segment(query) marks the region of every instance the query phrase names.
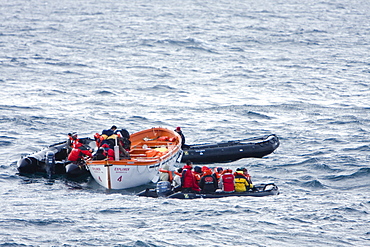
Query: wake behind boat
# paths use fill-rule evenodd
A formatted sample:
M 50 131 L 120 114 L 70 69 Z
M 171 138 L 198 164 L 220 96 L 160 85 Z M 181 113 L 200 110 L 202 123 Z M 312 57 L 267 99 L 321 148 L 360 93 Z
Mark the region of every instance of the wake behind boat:
M 255 138 L 216 143 L 214 144 L 197 144 L 189 145 L 183 148 L 184 153 L 181 161 L 184 162 L 187 160 L 191 160 L 194 163 L 212 163 L 229 162 L 238 160 L 244 158 L 261 158 L 271 153 L 277 149 L 280 143 L 279 139 L 276 135 L 272 134 L 271 135 Z
M 125 189 L 146 184 L 152 181 L 155 183 L 159 176 L 159 170 L 163 165 L 173 166 L 177 161 L 182 152 L 181 149 L 181 137 L 173 131 L 165 128 L 151 128 L 130 135 L 131 147 L 129 151 L 130 158 L 115 160 L 87 160 L 86 164 L 91 174 L 97 183 L 108 189 Z

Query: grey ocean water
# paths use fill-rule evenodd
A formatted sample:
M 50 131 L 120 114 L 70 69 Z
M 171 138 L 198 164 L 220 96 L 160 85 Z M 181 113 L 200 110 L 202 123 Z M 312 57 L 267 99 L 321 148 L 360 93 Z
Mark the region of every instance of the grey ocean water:
M 283 1 L 199 0 L 140 0 L 128 1 L 98 0 L 58 0 L 2 0 L 0 4 L 0 166 L 0 246 L 370 246 L 370 155 L 370 92 L 369 88 L 370 62 L 370 5 L 368 1 L 342 0 Z M 230 198 L 192 201 L 140 198 L 134 195 L 144 187 L 112 192 L 107 191 L 90 180 L 79 183 L 58 178 L 51 186 L 41 177 L 27 178 L 16 175 L 16 162 L 20 157 L 65 139 L 68 132 L 76 131 L 82 136 L 91 136 L 114 124 L 127 129 L 132 133 L 147 128 L 160 126 L 169 128 L 182 127 L 189 144 L 238 139 L 274 133 L 280 137 L 281 145 L 276 152 L 262 159 L 245 159 L 222 165 L 232 168 L 247 166 L 255 183 L 274 182 L 280 187 L 281 195 L 262 198 Z

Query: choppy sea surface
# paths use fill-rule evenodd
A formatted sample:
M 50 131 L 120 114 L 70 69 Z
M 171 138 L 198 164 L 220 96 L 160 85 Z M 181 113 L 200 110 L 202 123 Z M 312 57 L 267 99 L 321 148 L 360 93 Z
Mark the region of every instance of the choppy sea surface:
M 368 1 L 347 0 L 277 1 L 205 0 L 165 1 L 151 0 L 117 1 L 109 0 L 28 0 L 0 1 L 0 209 L 0 246 L 370 246 L 370 86 L 370 5 Z M 119 191 L 107 191 L 91 180 L 75 182 L 60 178 L 50 184 L 42 177 L 22 177 L 17 174 L 16 163 L 19 158 L 65 139 L 68 132 L 77 131 L 79 135 L 90 137 L 114 124 L 132 132 L 159 126 L 170 128 L 181 126 L 189 144 L 233 140 L 274 133 L 280 137 L 281 145 L 275 152 L 261 159 L 245 159 L 225 164 L 212 164 L 210 166 L 247 167 L 255 183 L 273 182 L 279 186 L 281 195 L 261 198 L 234 198 L 191 200 L 179 200 L 140 198 L 134 195 L 147 186 Z

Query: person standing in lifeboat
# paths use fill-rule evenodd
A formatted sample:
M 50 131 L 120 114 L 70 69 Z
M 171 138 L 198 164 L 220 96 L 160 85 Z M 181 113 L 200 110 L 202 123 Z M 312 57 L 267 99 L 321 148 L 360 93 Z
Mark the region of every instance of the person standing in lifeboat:
M 68 138 L 66 144 L 67 154 L 68 154 L 72 151 L 74 143 L 79 142 L 79 140 L 76 132 L 72 132 L 74 133 L 68 133 Z
M 227 168 L 222 173 L 220 180 L 220 184 L 219 186 L 224 192 L 231 193 L 235 191 L 235 186 L 234 182 L 235 179 L 231 169 Z
M 192 162 L 189 160 L 188 160 L 183 168 L 181 180 L 182 192 L 187 193 L 198 193 L 200 190 L 199 186 L 194 175 L 192 171 Z
M 180 135 L 182 140 L 181 147 L 182 149 L 187 148 L 189 148 L 189 145 L 186 145 L 185 142 L 185 137 L 181 129 L 181 127 L 176 127 L 176 129 L 174 131 Z

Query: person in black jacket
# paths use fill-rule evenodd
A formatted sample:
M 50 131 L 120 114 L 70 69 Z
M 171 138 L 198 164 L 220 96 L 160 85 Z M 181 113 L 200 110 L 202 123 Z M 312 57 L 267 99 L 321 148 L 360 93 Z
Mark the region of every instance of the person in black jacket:
M 199 186 L 201 189 L 201 193 L 214 193 L 218 187 L 217 180 L 212 174 L 212 170 L 205 166 L 203 166 L 202 169 L 203 175 L 200 180 L 199 185 Z
M 185 142 L 185 137 L 183 133 L 182 132 L 181 127 L 176 127 L 175 132 L 176 132 L 181 136 L 182 140 L 182 149 L 190 147 L 188 146 L 190 145 L 186 145 Z

